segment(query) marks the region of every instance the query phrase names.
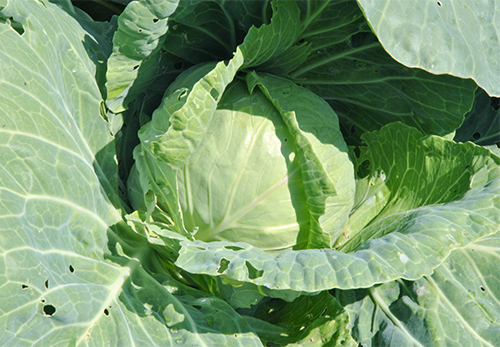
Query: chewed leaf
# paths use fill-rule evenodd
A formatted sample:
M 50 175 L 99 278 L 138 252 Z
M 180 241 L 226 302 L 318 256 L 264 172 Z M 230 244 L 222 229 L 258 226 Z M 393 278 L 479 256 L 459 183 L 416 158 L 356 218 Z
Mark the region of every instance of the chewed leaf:
M 168 17 L 174 12 L 177 7 L 178 0 L 171 0 L 167 1 L 159 0 L 147 1 L 142 0 L 130 2 L 118 19 L 118 29 L 114 36 L 113 41 L 114 50 L 108 61 L 107 80 L 106 85 L 108 93 L 107 107 L 115 113 L 124 111 L 127 107 L 127 103 L 134 99 L 141 91 L 136 88 L 139 83 L 145 86 L 153 80 L 158 73 L 157 69 L 161 59 L 160 49 L 165 37 L 168 27 Z

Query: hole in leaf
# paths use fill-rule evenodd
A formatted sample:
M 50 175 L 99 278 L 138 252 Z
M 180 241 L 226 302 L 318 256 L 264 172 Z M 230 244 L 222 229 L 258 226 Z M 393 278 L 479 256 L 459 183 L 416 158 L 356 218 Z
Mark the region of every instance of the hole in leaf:
M 485 292 L 487 290 L 482 286 L 480 286 L 481 291 Z
M 369 170 L 370 162 L 369 160 L 364 160 L 359 166 L 356 173 L 359 178 L 363 178 L 368 176 L 370 172 Z
M 306 39 L 302 38 L 297 42 L 300 44 L 304 43 L 306 41 L 304 40 Z
M 320 315 L 320 317 L 324 316 L 327 312 L 328 309 L 326 307 Z
M 142 29 L 139 29 L 138 32 L 141 33 L 142 33 Z
M 234 251 L 238 251 L 243 250 L 245 249 L 237 246 L 224 246 L 225 249 L 233 250 Z
M 188 91 L 189 90 L 185 89 L 181 91 L 178 96 L 178 100 L 180 100 L 188 95 Z
M 249 274 L 249 278 L 252 279 L 254 279 L 262 277 L 264 271 L 256 269 L 250 262 L 246 261 L 245 260 L 245 264 L 247 268 Z
M 135 65 L 133 68 L 133 71 L 137 70 L 139 67 L 139 65 Z
M 46 305 L 43 307 L 43 311 L 45 315 L 50 316 L 51 316 L 56 312 L 56 308 L 54 306 L 50 305 Z
M 217 268 L 217 272 L 221 274 L 227 269 L 230 263 L 230 261 L 225 258 L 222 258 L 219 263 L 219 267 Z
M 70 273 L 74 273 L 75 270 L 72 265 L 69 265 L 69 269 Z
M 474 132 L 472 135 L 472 137 L 474 140 L 478 140 L 481 136 L 482 135 L 478 132 Z
M 44 283 L 45 288 L 48 289 L 49 287 L 49 280 L 47 279 Z
M 153 21 L 155 23 L 156 23 L 160 20 L 158 18 L 154 18 Z
M 107 316 L 109 316 L 109 312 L 107 308 L 105 309 L 104 310 L 104 314 Z
M 219 93 L 215 88 L 212 88 L 210 91 L 210 95 L 211 95 L 213 99 L 217 101 L 220 94 Z
M 45 303 L 46 301 L 46 299 L 44 298 L 42 298 L 40 299 L 41 303 Z
M 352 124 L 349 130 L 351 134 L 355 133 L 356 131 L 356 127 L 353 125 Z
M 442 3 L 439 1 L 437 1 L 437 4 L 438 6 L 442 6 Z
M 25 31 L 23 25 L 20 23 L 14 20 L 13 17 L 9 17 L 10 25 L 19 35 L 23 35 Z
M 192 307 L 198 310 L 201 310 L 202 308 L 202 306 L 198 305 L 192 305 Z
M 29 288 L 29 286 L 28 285 L 22 284 L 21 286 L 23 290 Z

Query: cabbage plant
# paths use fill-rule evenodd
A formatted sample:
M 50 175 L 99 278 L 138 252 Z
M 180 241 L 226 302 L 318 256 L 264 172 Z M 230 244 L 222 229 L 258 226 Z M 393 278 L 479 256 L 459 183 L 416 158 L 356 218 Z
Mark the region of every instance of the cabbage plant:
M 392 0 L 275 0 L 271 1 L 151 0 L 97 2 L 32 0 L 0 0 L 0 287 L 0 346 L 500 346 L 500 123 L 499 4 L 493 0 L 462 3 L 430 0 L 415 2 Z

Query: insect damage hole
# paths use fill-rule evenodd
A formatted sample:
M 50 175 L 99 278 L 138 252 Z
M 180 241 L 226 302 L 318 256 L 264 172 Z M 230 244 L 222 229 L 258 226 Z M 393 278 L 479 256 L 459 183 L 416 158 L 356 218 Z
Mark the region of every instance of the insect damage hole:
M 10 17 L 9 20 L 10 23 L 9 23 L 12 28 L 13 29 L 20 35 L 22 36 L 24 33 L 25 32 L 24 27 L 22 24 L 16 21 L 15 21 L 13 17 Z
M 254 279 L 262 277 L 264 271 L 256 269 L 250 262 L 246 261 L 245 262 L 245 266 L 247 267 L 248 273 L 248 277 L 253 280 Z
M 224 271 L 226 271 L 230 263 L 230 261 L 225 258 L 223 258 L 219 261 L 219 265 L 217 269 L 217 272 L 220 274 L 224 273 Z
M 30 287 L 28 285 L 24 284 L 22 284 L 21 287 L 23 290 L 27 289 Z
M 442 5 L 441 1 L 437 1 L 437 5 L 441 7 Z
M 104 314 L 107 316 L 109 316 L 109 311 L 106 307 L 106 309 L 104 309 Z
M 48 289 L 49 287 L 49 280 L 47 279 L 44 283 L 45 288 Z
M 73 266 L 72 266 L 70 263 L 69 268 L 70 273 L 74 273 L 75 270 Z
M 56 308 L 52 305 L 44 305 L 43 310 L 43 311 L 45 315 L 50 317 L 51 316 L 56 312 Z

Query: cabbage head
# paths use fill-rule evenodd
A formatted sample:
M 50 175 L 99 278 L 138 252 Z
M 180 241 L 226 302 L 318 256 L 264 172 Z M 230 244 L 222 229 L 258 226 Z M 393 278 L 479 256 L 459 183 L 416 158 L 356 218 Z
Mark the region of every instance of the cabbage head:
M 169 163 L 164 151 L 152 149 L 153 154 L 161 163 L 161 168 L 155 177 L 169 177 L 169 186 L 176 187 L 178 203 L 169 204 L 158 197 L 158 207 L 171 217 L 177 207 L 181 215 L 179 219 L 185 231 L 195 239 L 208 242 L 217 241 L 245 242 L 268 252 L 277 252 L 289 249 L 329 248 L 346 221 L 354 199 L 354 173 L 339 126 L 337 116 L 326 102 L 311 92 L 283 78 L 253 72 L 235 78 L 224 91 L 203 133 L 195 133 L 197 145 L 185 162 L 176 166 Z M 188 102 L 194 83 L 215 67 L 212 63 L 193 67 L 182 74 L 167 90 L 162 106 L 153 114 L 153 120 L 142 129 L 142 136 L 156 138 L 165 136 L 153 125 L 163 123 L 164 128 L 176 128 L 166 119 Z M 137 175 L 132 175 L 130 186 L 138 188 L 135 203 L 139 203 L 144 194 L 134 181 L 139 182 Z M 217 99 L 212 88 L 211 97 Z

